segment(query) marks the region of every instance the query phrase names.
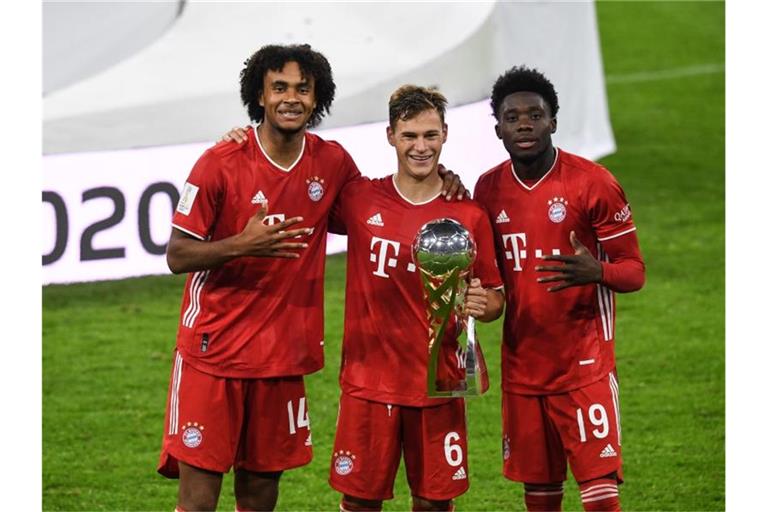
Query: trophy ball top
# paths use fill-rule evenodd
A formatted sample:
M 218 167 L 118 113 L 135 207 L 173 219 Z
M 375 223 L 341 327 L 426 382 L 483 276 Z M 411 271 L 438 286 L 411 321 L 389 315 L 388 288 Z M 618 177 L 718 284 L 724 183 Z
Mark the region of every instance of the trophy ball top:
M 470 233 L 461 223 L 449 218 L 443 218 L 431 221 L 422 226 L 416 236 L 412 247 L 414 259 L 421 268 L 434 275 L 447 273 L 456 268 L 463 270 L 468 269 L 474 261 L 476 253 L 475 243 Z

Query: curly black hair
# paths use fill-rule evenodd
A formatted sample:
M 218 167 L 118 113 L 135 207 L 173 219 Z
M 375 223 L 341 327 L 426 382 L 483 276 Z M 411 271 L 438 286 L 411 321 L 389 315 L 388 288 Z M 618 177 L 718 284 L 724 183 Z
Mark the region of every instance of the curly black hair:
M 552 83 L 540 72 L 536 69 L 532 69 L 523 65 L 513 67 L 498 77 L 492 89 L 491 102 L 494 117 L 498 120 L 500 114 L 499 109 L 505 98 L 509 95 L 518 92 L 533 92 L 541 95 L 545 102 L 549 105 L 551 116 L 555 118 L 559 109 L 557 94 Z
M 244 62 L 244 67 L 240 73 L 240 93 L 243 104 L 247 108 L 250 119 L 256 122 L 262 122 L 264 115 L 264 109 L 258 101 L 263 91 L 264 83 L 264 77 L 269 70 L 276 71 L 281 71 L 287 62 L 296 62 L 299 66 L 303 77 L 313 77 L 315 82 L 315 94 L 317 105 L 309 119 L 308 124 L 310 128 L 318 125 L 326 114 L 330 112 L 330 107 L 334 99 L 336 87 L 333 79 L 331 67 L 327 59 L 320 53 L 313 50 L 309 44 L 299 45 L 266 45 L 259 49 Z

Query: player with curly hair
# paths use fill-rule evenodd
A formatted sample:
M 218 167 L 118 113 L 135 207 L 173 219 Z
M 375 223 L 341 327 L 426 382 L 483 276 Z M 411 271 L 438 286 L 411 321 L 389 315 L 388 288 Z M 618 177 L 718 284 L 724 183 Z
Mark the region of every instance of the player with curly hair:
M 506 298 L 502 359 L 504 476 L 524 484 L 527 510 L 560 510 L 567 464 L 579 484 L 584 510 L 619 510 L 618 484 L 622 482 L 620 413 L 614 349 L 615 292 L 633 292 L 644 286 L 644 267 L 629 204 L 616 178 L 604 167 L 555 147 L 551 138 L 557 127 L 558 99 L 552 83 L 539 71 L 522 66 L 510 69 L 495 81 L 491 101 L 497 134 L 511 158 L 482 175 L 475 188 L 475 199 L 484 206 L 492 221 L 499 265 L 504 279 Z
M 323 367 L 323 280 L 329 212 L 341 190 L 361 175 L 349 154 L 337 143 L 308 132 L 307 127 L 316 126 L 328 112 L 336 92 L 331 67 L 324 56 L 307 45 L 265 46 L 252 54 L 240 75 L 241 98 L 257 128 L 248 128 L 242 143 L 222 142 L 207 150 L 194 166 L 186 182 L 172 220 L 173 228 L 167 251 L 167 261 L 173 273 L 188 273 L 183 297 L 166 414 L 166 428 L 158 472 L 179 481 L 178 510 L 214 510 L 218 501 L 223 473 L 235 468 L 234 489 L 238 510 L 272 510 L 276 503 L 281 472 L 311 462 L 312 444 L 303 376 Z M 444 186 L 452 193 L 459 192 L 454 179 L 447 179 Z

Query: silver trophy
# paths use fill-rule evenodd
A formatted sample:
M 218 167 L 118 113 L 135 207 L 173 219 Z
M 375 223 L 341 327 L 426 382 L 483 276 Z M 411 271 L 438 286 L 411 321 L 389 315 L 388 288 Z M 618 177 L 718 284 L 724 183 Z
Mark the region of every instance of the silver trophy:
M 413 258 L 419 269 L 425 296 L 429 326 L 427 392 L 429 397 L 464 396 L 476 396 L 486 392 L 489 386 L 487 368 L 475 331 L 475 318 L 464 312 L 464 298 L 471 272 L 471 268 L 476 256 L 476 245 L 469 231 L 460 223 L 452 219 L 445 218 L 432 221 L 424 225 L 417 234 L 412 245 Z

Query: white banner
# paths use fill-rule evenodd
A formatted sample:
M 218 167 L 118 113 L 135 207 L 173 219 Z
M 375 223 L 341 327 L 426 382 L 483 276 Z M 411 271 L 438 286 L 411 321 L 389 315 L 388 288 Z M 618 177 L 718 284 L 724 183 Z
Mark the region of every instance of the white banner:
M 211 144 L 205 143 L 130 150 L 54 155 L 43 157 L 43 284 L 113 279 L 152 274 L 168 274 L 164 252 L 170 233 L 170 219 L 181 188 L 194 163 Z M 503 145 L 495 136 L 489 102 L 485 101 L 452 109 L 447 112 L 448 138 L 440 161 L 459 174 L 470 191 L 482 173 L 507 158 Z M 317 131 L 325 140 L 337 140 L 349 151 L 364 175 L 374 177 L 390 174 L 396 170 L 396 154 L 386 139 L 386 122 Z M 556 144 L 587 157 L 596 158 L 612 152 L 611 141 L 586 145 L 581 139 L 575 140 L 556 134 Z M 331 236 L 328 253 L 346 250 L 346 238 Z

